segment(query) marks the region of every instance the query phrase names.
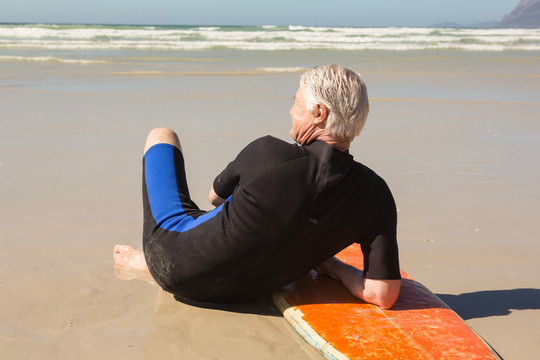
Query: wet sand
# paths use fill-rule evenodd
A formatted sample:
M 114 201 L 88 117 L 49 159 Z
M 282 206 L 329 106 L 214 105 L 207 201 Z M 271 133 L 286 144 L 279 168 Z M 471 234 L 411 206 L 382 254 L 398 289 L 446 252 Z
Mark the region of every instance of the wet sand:
M 141 247 L 141 150 L 146 133 L 155 126 L 168 126 L 179 132 L 187 161 L 188 180 L 192 195 L 202 208 L 211 208 L 205 197 L 214 177 L 248 142 L 267 133 L 287 140 L 290 123 L 288 112 L 298 80 L 299 73 L 170 77 L 164 75 L 146 76 L 111 75 L 102 69 L 3 64 L 0 86 L 2 113 L 0 123 L 0 199 L 1 279 L 0 345 L 3 355 L 15 359 L 53 358 L 60 359 L 83 358 L 145 359 L 170 358 L 211 359 L 321 359 L 287 324 L 268 301 L 224 310 L 203 309 L 180 303 L 146 281 L 120 279 L 115 274 L 111 252 L 116 242 Z M 538 240 L 540 203 L 540 169 L 536 164 L 540 146 L 540 64 L 538 57 L 509 54 L 438 53 L 428 55 L 407 53 L 369 54 L 358 59 L 346 54 L 340 62 L 362 71 L 369 89 L 372 108 L 366 129 L 352 146 L 351 153 L 386 179 L 398 203 L 400 254 L 403 269 L 439 295 L 506 359 L 536 359 L 540 348 L 540 244 Z M 338 61 L 315 53 L 319 63 Z

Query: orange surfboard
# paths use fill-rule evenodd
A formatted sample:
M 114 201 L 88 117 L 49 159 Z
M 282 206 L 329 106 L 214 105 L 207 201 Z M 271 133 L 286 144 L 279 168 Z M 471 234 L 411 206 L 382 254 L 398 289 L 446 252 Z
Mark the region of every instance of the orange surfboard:
M 402 271 L 402 284 L 399 298 L 391 310 L 384 310 L 353 297 L 340 281 L 311 272 L 273 295 L 273 301 L 288 321 L 302 337 L 328 359 L 500 359 L 493 349 L 470 328 L 466 323 L 432 292 Z M 336 255 L 339 259 L 359 268 L 363 268 L 363 258 L 359 245 L 352 245 Z

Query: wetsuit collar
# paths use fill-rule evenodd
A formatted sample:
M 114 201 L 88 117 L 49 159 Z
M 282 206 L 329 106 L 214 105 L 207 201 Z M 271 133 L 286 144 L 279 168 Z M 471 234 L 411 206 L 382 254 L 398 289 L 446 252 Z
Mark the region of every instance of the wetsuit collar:
M 348 150 L 344 151 L 339 150 L 333 147 L 326 142 L 317 140 L 305 146 L 305 148 L 318 158 L 322 162 L 347 161 L 352 161 L 353 159 L 352 155 L 350 155 Z

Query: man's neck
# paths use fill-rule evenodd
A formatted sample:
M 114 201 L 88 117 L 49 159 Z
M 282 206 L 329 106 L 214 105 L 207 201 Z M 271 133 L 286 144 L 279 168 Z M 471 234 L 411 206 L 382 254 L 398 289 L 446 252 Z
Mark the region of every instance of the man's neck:
M 313 127 L 300 139 L 296 139 L 296 142 L 301 145 L 306 145 L 314 141 L 323 141 L 327 143 L 333 147 L 339 150 L 344 151 L 348 150 L 350 146 L 350 141 L 340 141 L 334 138 L 331 133 L 327 130 L 323 128 L 317 127 Z

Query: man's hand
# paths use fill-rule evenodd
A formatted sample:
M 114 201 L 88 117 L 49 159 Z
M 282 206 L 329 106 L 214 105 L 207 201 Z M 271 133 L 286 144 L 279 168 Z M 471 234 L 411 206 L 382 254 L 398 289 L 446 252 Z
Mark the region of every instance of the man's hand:
M 393 306 L 399 295 L 400 286 L 401 280 L 381 280 L 367 279 L 363 278 L 363 273 L 358 269 L 350 265 L 344 263 L 334 257 L 320 265 L 321 273 L 325 272 L 334 278 L 339 279 L 350 292 L 356 297 L 373 304 L 377 305 L 383 309 L 389 309 Z
M 218 196 L 215 192 L 213 186 L 212 187 L 209 193 L 208 198 L 210 202 L 213 206 L 217 207 L 224 203 L 227 200 Z

